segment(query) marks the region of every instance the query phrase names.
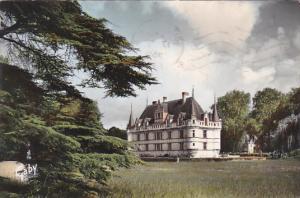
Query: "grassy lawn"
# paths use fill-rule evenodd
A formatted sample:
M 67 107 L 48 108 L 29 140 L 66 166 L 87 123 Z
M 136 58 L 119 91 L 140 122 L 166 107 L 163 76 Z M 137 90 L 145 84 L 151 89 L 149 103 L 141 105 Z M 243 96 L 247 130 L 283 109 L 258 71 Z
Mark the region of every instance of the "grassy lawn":
M 192 197 L 252 197 L 278 197 L 282 198 L 289 197 L 300 197 L 300 160 L 267 160 L 265 161 L 238 161 L 216 162 L 181 162 L 177 164 L 174 162 L 149 162 L 144 165 L 129 169 L 124 169 L 117 171 L 109 182 L 113 190 L 111 197 L 132 197 L 136 198 L 149 197 L 187 198 Z

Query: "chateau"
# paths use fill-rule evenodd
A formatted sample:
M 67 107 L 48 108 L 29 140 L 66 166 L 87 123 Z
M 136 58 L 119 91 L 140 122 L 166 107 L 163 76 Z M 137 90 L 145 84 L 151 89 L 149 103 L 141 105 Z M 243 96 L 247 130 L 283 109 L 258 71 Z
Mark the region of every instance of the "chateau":
M 217 112 L 216 101 L 214 103 L 212 112 L 208 113 L 203 111 L 203 110 L 194 97 L 194 92 L 190 98 L 187 92 L 182 92 L 182 98 L 176 100 L 168 101 L 164 96 L 162 102 L 158 101 L 153 101 L 152 104 L 147 106 L 139 118 L 134 122 L 131 108 L 131 111 L 127 131 L 128 141 L 132 143 L 137 154 L 141 157 L 176 157 L 199 158 L 214 158 L 219 156 L 220 146 L 220 136 L 222 125 Z

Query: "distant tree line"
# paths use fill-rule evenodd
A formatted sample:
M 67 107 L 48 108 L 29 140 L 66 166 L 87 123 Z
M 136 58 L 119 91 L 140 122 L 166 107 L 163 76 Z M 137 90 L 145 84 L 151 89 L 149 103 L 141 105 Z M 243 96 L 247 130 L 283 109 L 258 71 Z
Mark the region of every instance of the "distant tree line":
M 127 134 L 126 130 L 123 130 L 119 128 L 115 127 L 111 127 L 108 131 L 108 135 L 111 136 L 117 137 L 122 139 L 127 140 Z
M 300 88 L 294 88 L 289 92 L 285 94 L 273 88 L 264 88 L 263 90 L 257 91 L 251 101 L 250 94 L 243 91 L 235 90 L 229 92 L 218 99 L 218 110 L 223 122 L 223 127 L 221 135 L 221 150 L 224 152 L 234 152 L 241 151 L 241 146 L 240 142 L 245 134 L 257 137 L 256 143 L 257 145 L 257 149 L 266 152 L 277 150 L 284 151 L 288 151 L 299 148 L 300 144 L 300 123 L 297 117 L 300 113 Z

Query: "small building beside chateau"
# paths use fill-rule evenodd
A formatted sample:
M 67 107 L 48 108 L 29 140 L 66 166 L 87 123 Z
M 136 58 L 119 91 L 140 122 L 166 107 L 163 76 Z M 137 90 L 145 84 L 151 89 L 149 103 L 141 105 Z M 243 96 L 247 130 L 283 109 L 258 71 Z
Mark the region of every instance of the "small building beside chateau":
M 134 121 L 131 108 L 129 122 L 127 126 L 127 131 L 128 141 L 132 143 L 137 154 L 141 157 L 174 157 L 197 158 L 214 158 L 219 157 L 222 122 L 219 118 L 216 105 L 216 101 L 214 101 L 212 112 L 204 112 L 203 110 L 194 97 L 194 92 L 190 98 L 187 92 L 182 92 L 182 96 L 181 99 L 168 101 L 164 96 L 162 102 L 158 101 L 153 101 L 152 104 L 147 106 L 139 118 Z

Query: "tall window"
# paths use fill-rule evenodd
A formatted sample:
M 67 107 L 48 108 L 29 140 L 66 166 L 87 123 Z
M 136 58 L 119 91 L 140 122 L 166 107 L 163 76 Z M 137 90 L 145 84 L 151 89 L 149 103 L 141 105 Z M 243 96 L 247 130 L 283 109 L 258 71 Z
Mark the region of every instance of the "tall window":
M 147 132 L 145 134 L 145 140 L 148 140 L 149 138 L 149 136 Z
M 207 130 L 204 130 L 203 133 L 203 138 L 207 138 Z
M 169 139 L 173 138 L 171 136 L 171 131 L 168 131 L 168 139 Z
M 156 138 L 157 140 L 161 140 L 162 138 L 162 133 L 161 132 L 157 132 L 156 134 Z
M 195 137 L 195 130 L 193 130 L 193 134 L 192 132 L 193 137 Z
M 180 138 L 183 138 L 183 130 L 180 130 Z
M 157 113 L 156 115 L 157 119 L 161 119 L 162 117 L 162 113 Z
M 207 142 L 204 142 L 203 145 L 203 150 L 207 150 Z
M 137 134 L 137 141 L 140 141 L 140 134 Z
M 193 124 L 195 124 L 195 120 L 193 120 Z
M 182 142 L 180 142 L 180 150 L 184 150 L 184 146 L 183 148 L 184 143 Z
M 171 143 L 168 143 L 168 150 L 172 150 L 172 148 Z
M 148 144 L 145 144 L 145 150 L 148 151 Z
M 161 150 L 161 144 L 156 144 L 156 150 L 159 151 Z

